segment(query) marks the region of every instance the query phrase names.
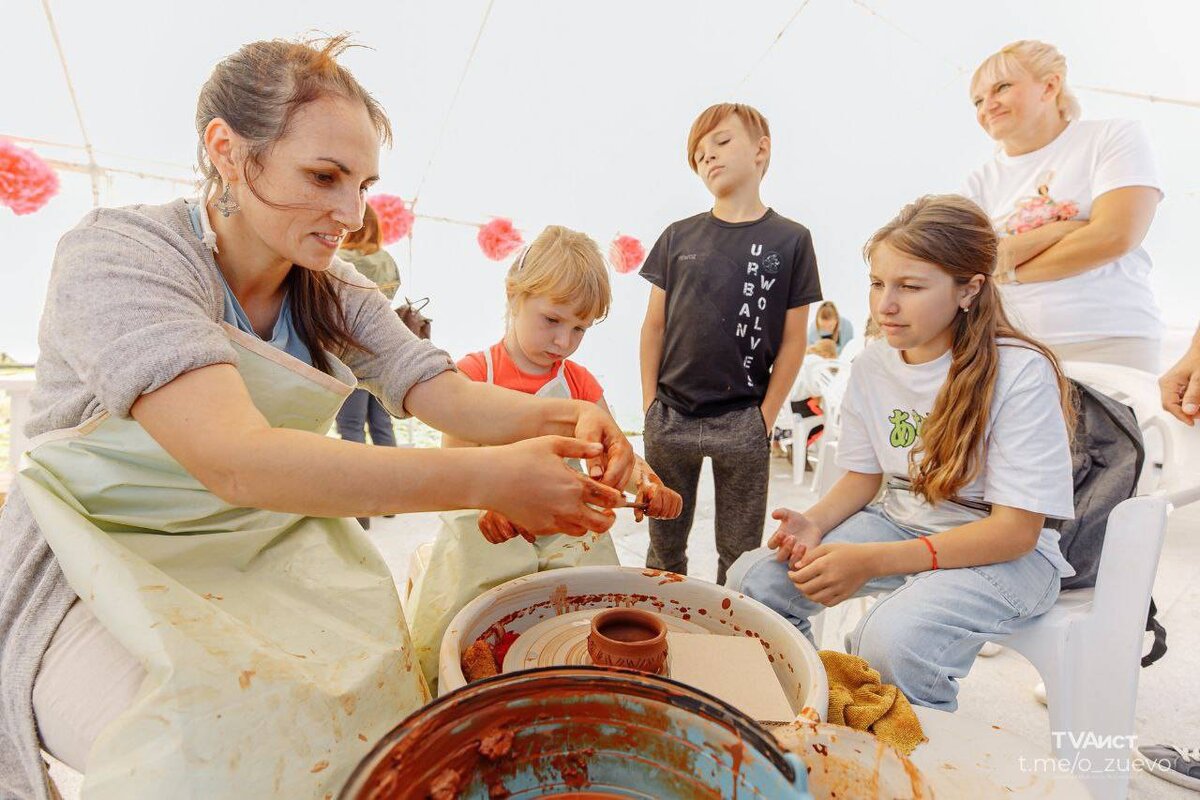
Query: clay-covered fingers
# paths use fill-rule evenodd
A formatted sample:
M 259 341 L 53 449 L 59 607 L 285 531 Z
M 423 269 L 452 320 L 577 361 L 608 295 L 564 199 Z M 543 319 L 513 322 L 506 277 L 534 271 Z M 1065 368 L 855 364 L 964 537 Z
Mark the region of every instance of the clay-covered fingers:
M 659 519 L 673 519 L 679 516 L 682 510 L 682 499 L 679 494 L 666 487 L 656 477 L 652 480 L 647 479 L 640 484 L 638 494 L 635 502 L 646 506 L 644 512 L 635 508 L 635 520 L 640 522 L 643 516 Z
M 612 487 L 581 475 L 579 478 L 583 485 L 582 502 L 591 505 L 607 509 L 619 508 L 625 505 L 625 498 L 622 492 Z
M 500 544 L 518 536 L 529 538 L 529 533 L 499 513 L 492 511 L 487 511 L 481 515 L 478 524 L 479 529 L 487 541 L 493 544 Z

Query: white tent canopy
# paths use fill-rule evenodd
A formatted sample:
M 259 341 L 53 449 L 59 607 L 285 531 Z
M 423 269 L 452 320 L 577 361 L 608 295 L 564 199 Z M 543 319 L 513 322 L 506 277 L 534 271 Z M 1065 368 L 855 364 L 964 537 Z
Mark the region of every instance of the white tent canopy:
M 198 89 L 215 62 L 249 40 L 346 30 L 373 49 L 355 49 L 343 59 L 389 111 L 398 134 L 395 148 L 383 155 L 381 190 L 411 199 L 420 184 L 419 213 L 483 222 L 494 215 L 511 217 L 530 240 L 544 224 L 559 223 L 589 232 L 604 247 L 617 232 L 638 236 L 648 249 L 667 223 L 706 208 L 710 198 L 685 165 L 683 145 L 691 118 L 709 103 L 734 98 L 757 105 L 771 121 L 774 151 L 763 195 L 767 203 L 813 230 L 826 295 L 858 322 L 867 314 L 861 243 L 905 202 L 926 192 L 953 191 L 993 147 L 975 123 L 966 92 L 970 71 L 985 56 L 1018 37 L 1052 41 L 1068 56 L 1071 84 L 1195 102 L 1200 99 L 1200 55 L 1191 42 L 1200 11 L 1194 3 L 1063 2 L 986 6 L 937 0 L 797 0 L 736 5 L 707 2 L 470 2 L 234 3 L 221 0 L 176 8 L 141 0 L 94 4 L 60 1 L 51 5 L 88 132 L 102 166 L 187 177 L 196 147 L 192 122 Z M 1200 285 L 1189 231 L 1200 210 L 1200 108 L 1080 89 L 1085 118 L 1138 117 L 1150 130 L 1167 193 L 1146 245 L 1155 261 L 1155 286 L 1168 323 L 1185 328 L 1200 319 Z M 502 335 L 503 265 L 485 259 L 470 228 L 418 219 L 412 243 L 391 248 L 405 268 L 403 294 L 432 297 L 436 341 L 457 355 L 485 346 Z M 39 213 L 19 218 L 0 208 L 0 237 L 7 253 L 0 265 L 0 350 L 31 361 L 55 241 L 93 205 L 89 176 L 63 171 L 61 194 Z M 0 134 L 81 146 L 82 138 L 41 2 L 17 0 L 5 5 L 7 36 L 0 63 L 6 77 Z M 638 408 L 637 338 L 648 286 L 636 276 L 616 276 L 613 315 L 587 337 L 578 357 L 597 373 L 620 417 L 628 421 Z M 162 201 L 184 192 L 178 185 L 115 173 L 101 182 L 103 205 Z M 87 161 L 84 151 L 35 145 L 46 158 Z M 487 10 L 488 14 L 452 113 L 446 114 Z

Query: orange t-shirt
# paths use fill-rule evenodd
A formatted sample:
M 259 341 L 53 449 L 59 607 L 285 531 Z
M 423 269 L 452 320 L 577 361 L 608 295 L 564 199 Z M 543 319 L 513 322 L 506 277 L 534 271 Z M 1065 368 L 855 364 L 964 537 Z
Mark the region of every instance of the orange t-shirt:
M 500 386 L 533 395 L 553 379 L 558 370 L 552 370 L 544 374 L 530 374 L 521 371 L 512 359 L 501 341 L 490 348 L 493 367 L 493 382 Z M 594 376 L 584 367 L 570 360 L 564 360 L 561 366 L 572 398 L 594 403 L 602 398 L 603 390 Z M 484 353 L 480 351 L 465 356 L 457 364 L 459 370 L 470 379 L 480 382 L 487 381 L 487 367 Z

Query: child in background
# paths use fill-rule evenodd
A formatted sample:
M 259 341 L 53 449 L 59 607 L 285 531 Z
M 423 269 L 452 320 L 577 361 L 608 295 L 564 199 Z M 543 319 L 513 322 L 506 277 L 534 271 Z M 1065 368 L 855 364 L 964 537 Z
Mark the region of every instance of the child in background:
M 850 652 L 866 660 L 915 704 L 953 712 L 959 686 L 984 642 L 1046 612 L 1056 601 L 1061 577 L 1075 573 L 1059 550 L 1057 532 L 1045 526 L 1046 518 L 1069 519 L 1073 516 L 1072 464 L 1069 441 L 1072 414 L 1069 387 L 1050 349 L 1014 329 L 1004 313 L 993 274 L 999 242 L 985 213 L 964 197 L 938 196 L 917 200 L 873 236 L 864 251 L 870 266 L 872 313 L 886 340 L 870 342 L 855 362 L 842 406 L 837 464 L 849 471 L 809 511 L 775 510 L 780 525 L 763 550 L 748 554 L 731 569 L 729 585 L 771 607 L 811 638 L 810 616 L 856 595 L 886 592 L 850 636 Z
M 686 546 L 693 520 L 699 476 L 704 457 L 712 458 L 716 500 L 717 581 L 723 582 L 727 568 L 745 551 L 758 547 L 763 538 L 769 471 L 771 427 L 788 396 L 804 355 L 808 305 L 821 299 L 815 254 L 808 230 L 762 204 L 759 187 L 770 161 L 771 143 L 766 118 L 748 105 L 724 103 L 708 108 L 694 121 L 688 138 L 686 159 L 714 198 L 713 209 L 670 225 L 654 245 L 640 273 L 653 285 L 640 340 L 646 460 L 683 498 L 683 512 L 676 520 L 651 520 L 647 567 L 687 573 Z
M 848 342 L 852 340 L 854 333 L 852 323 L 841 315 L 833 301 L 824 301 L 818 307 L 812 324 L 808 333 L 808 343 L 812 345 L 824 339 L 832 340 L 839 354 Z
M 505 338 L 483 351 L 468 354 L 457 365 L 467 378 L 538 396 L 568 398 L 595 403 L 608 410 L 600 384 L 586 368 L 570 359 L 593 324 L 606 316 L 612 299 L 607 266 L 597 244 L 586 235 L 560 226 L 549 226 L 516 258 L 506 278 L 507 318 Z M 590 533 L 578 537 L 565 534 L 534 537 L 496 511 L 447 513 L 419 589 L 415 589 L 409 606 L 413 639 L 428 680 L 436 678 L 437 650 L 446 627 L 455 613 L 480 593 L 509 580 L 546 569 L 576 566 L 616 565 L 620 563 L 610 535 Z M 635 518 L 670 518 L 679 515 L 683 502 L 640 458 L 627 492 L 636 493 Z M 476 446 L 446 435 L 443 447 Z
M 346 235 L 338 256 L 353 265 L 360 274 L 374 282 L 382 293 L 390 300 L 394 298 L 400 283 L 398 267 L 389 253 L 382 248 L 382 234 L 378 217 L 371 205 L 366 204 L 362 228 Z M 346 400 L 335 418 L 340 439 L 364 443 L 366 438 L 364 426 L 369 429 L 372 445 L 396 447 L 392 417 L 379 400 L 364 389 L 356 388 Z M 370 527 L 370 518 L 360 517 L 359 521 L 365 529 Z
M 789 402 L 781 411 L 776 424 L 776 439 L 788 437 L 794 429 L 794 415 L 798 414 L 802 419 L 824 415 L 820 387 L 816 379 L 819 372 L 838 361 L 838 350 L 832 338 L 821 338 L 806 349 L 806 357 L 797 376 Z M 817 425 L 809 431 L 805 442 L 792 442 L 796 453 L 803 453 L 813 446 L 823 433 L 824 425 Z M 803 461 L 793 461 L 800 464 L 803 469 Z

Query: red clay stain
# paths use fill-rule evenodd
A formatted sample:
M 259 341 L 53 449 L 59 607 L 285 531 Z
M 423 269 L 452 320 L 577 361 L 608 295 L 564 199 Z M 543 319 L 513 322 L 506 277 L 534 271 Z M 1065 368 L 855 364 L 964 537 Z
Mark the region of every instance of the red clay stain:
M 812 745 L 814 750 L 818 753 L 823 756 L 828 756 L 828 749 L 826 745 L 817 743 Z
M 238 679 L 240 688 L 244 690 L 248 689 L 250 687 L 252 678 L 256 674 L 255 670 L 242 670 Z
M 732 800 L 737 800 L 738 788 L 740 781 L 740 771 L 745 755 L 745 746 L 739 732 L 737 741 L 733 744 L 723 746 L 731 755 L 732 784 L 733 788 L 732 796 Z
M 322 760 L 315 763 L 310 770 L 311 773 L 318 773 L 328 768 L 329 764 L 328 760 Z
M 723 609 L 728 610 L 731 606 L 731 600 L 728 598 L 724 598 L 721 604 Z

